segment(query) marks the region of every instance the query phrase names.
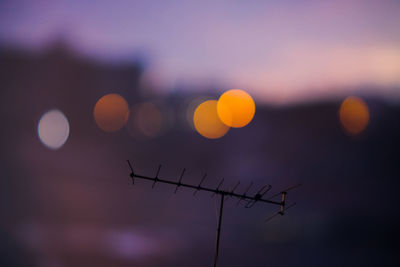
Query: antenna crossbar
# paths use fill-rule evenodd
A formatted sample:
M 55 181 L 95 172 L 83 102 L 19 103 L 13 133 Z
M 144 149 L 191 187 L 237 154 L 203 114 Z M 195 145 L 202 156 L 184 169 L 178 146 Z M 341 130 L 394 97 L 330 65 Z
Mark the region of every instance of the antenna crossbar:
M 282 202 L 274 201 L 267 199 L 258 198 L 258 196 L 249 196 L 245 194 L 239 194 L 232 191 L 227 191 L 219 189 L 214 189 L 206 187 L 199 185 L 193 185 L 180 182 L 177 182 L 156 177 L 150 177 L 136 174 L 132 172 L 130 176 L 133 178 L 137 178 L 145 180 L 151 181 L 154 183 L 152 184 L 158 183 L 162 183 L 183 187 L 189 188 L 200 191 L 205 191 L 219 195 L 221 195 L 235 197 L 239 198 L 239 199 L 252 201 L 263 202 L 278 205 L 282 205 Z

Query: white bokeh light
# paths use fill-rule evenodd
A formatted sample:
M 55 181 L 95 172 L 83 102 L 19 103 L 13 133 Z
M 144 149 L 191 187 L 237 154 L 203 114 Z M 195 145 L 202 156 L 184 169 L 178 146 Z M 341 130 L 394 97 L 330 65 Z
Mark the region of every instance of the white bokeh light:
M 66 117 L 60 110 L 55 109 L 47 112 L 42 116 L 38 124 L 38 134 L 39 138 L 43 144 L 49 148 L 54 149 L 58 149 L 64 145 L 67 140 L 69 136 L 69 123 Z

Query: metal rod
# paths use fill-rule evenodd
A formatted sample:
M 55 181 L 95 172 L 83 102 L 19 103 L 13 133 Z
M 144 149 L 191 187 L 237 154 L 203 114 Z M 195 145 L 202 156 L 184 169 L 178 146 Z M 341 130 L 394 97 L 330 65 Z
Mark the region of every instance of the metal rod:
M 176 194 L 178 189 L 181 184 L 183 176 L 185 172 L 185 167 L 182 172 L 178 183 L 175 189 L 174 193 Z
M 163 179 L 158 178 L 154 178 L 140 175 L 138 175 L 134 173 L 134 177 L 159 183 L 173 184 L 172 185 L 185 187 L 195 189 L 201 191 L 206 191 L 214 193 L 220 195 L 230 196 L 255 201 L 268 203 L 277 205 L 281 205 L 281 202 L 269 200 L 270 199 L 263 199 L 256 195 L 255 197 L 242 195 L 232 192 L 222 190 L 218 190 L 200 186 L 181 183 Z
M 290 190 L 294 189 L 301 186 L 303 184 L 297 184 L 295 185 L 290 187 L 285 189 L 286 190 L 283 190 L 269 197 L 268 199 L 271 199 L 279 195 L 284 192 L 286 192 Z
M 295 203 L 294 203 L 290 205 L 286 207 L 285 207 L 283 211 L 282 210 L 274 214 L 266 219 L 265 222 L 267 222 L 271 220 L 277 216 L 278 215 L 284 216 L 282 215 L 286 214 L 283 212 L 291 208 L 297 204 Z
M 197 185 L 197 189 L 194 191 L 193 195 L 195 196 L 198 191 L 200 190 L 201 186 L 207 175 L 208 174 L 205 174 L 202 179 L 198 186 Z
M 216 249 L 214 263 L 214 267 L 217 267 L 218 256 L 219 252 L 219 243 L 220 239 L 221 227 L 223 211 L 224 199 L 225 195 L 223 194 L 221 194 L 220 208 L 218 221 L 217 236 L 216 245 Z
M 156 176 L 155 177 L 153 180 L 154 180 L 152 187 L 153 189 L 154 187 L 158 181 L 158 179 L 159 181 L 158 176 L 160 172 L 160 168 L 161 170 L 162 165 L 159 165 Z
M 246 195 L 253 184 L 253 183 L 252 181 L 244 193 L 243 196 L 247 196 Z M 237 203 L 238 206 L 243 199 L 243 197 L 241 197 Z
M 220 186 L 221 186 L 224 181 L 224 178 L 222 178 L 222 179 L 215 190 L 215 191 L 219 191 Z M 212 197 L 214 197 L 216 193 L 214 193 L 213 192 Z
M 127 160 L 129 166 L 131 171 L 130 175 L 132 182 L 133 186 L 134 184 L 134 175 L 133 168 L 129 160 Z

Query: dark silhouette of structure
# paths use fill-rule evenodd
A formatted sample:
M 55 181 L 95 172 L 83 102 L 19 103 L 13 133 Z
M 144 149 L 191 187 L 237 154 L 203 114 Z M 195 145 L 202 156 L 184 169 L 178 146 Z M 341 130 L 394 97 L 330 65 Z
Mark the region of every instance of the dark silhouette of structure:
M 204 191 L 212 193 L 212 196 L 219 195 L 220 197 L 220 207 L 219 211 L 215 253 L 214 262 L 214 267 L 216 267 L 218 262 L 220 238 L 224 201 L 225 197 L 235 197 L 239 199 L 236 205 L 239 205 L 241 201 L 248 202 L 245 206 L 246 208 L 250 208 L 257 202 L 261 202 L 280 206 L 280 211 L 265 220 L 269 221 L 277 215 L 284 215 L 286 210 L 294 206 L 296 203 L 286 206 L 286 199 L 287 191 L 299 187 L 301 184 L 290 187 L 266 199 L 262 197 L 271 190 L 272 186 L 268 185 L 263 186 L 254 196 L 246 195 L 252 186 L 252 182 L 243 194 L 234 193 L 240 183 L 239 181 L 231 191 L 220 190 L 220 188 L 223 182 L 223 178 L 220 182 L 216 189 L 214 189 L 202 186 L 207 174 L 205 174 L 200 182 L 197 186 L 188 184 L 182 183 L 183 176 L 185 172 L 184 168 L 178 182 L 158 178 L 162 166 L 160 164 L 155 177 L 150 177 L 136 174 L 129 160 L 127 161 L 131 171 L 130 176 L 132 179 L 132 183 L 134 186 L 134 178 L 144 179 L 153 182 L 152 189 L 156 184 L 158 182 L 177 186 L 176 187 L 174 193 L 176 193 L 179 187 L 183 187 L 190 188 L 195 190 L 193 194 L 194 195 L 199 191 Z M 270 200 L 279 195 L 281 195 L 281 202 Z

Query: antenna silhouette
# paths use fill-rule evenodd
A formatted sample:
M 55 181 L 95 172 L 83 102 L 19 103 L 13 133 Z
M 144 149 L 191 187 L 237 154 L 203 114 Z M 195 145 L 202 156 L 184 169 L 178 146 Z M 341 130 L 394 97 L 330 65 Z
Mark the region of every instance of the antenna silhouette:
M 240 184 L 240 181 L 235 185 L 231 191 L 220 190 L 220 188 L 224 181 L 223 178 L 215 189 L 202 186 L 203 183 L 206 178 L 207 174 L 204 175 L 198 185 L 194 185 L 183 183 L 182 180 L 186 169 L 183 169 L 178 182 L 162 179 L 159 176 L 162 165 L 159 165 L 155 177 L 150 177 L 136 174 L 129 160 L 127 160 L 129 167 L 131 171 L 130 175 L 133 186 L 135 182 L 135 178 L 151 181 L 153 182 L 152 187 L 153 189 L 157 183 L 163 183 L 177 186 L 175 187 L 174 193 L 176 194 L 179 187 L 189 188 L 194 190 L 193 195 L 195 195 L 199 191 L 206 191 L 212 193 L 212 197 L 219 194 L 221 198 L 218 220 L 215 255 L 214 260 L 214 267 L 216 267 L 218 262 L 220 238 L 224 201 L 227 196 L 231 198 L 235 197 L 239 199 L 236 205 L 239 205 L 242 201 L 246 203 L 244 207 L 249 208 L 253 207 L 256 202 L 272 204 L 280 207 L 279 211 L 266 219 L 266 223 L 279 215 L 283 216 L 288 209 L 296 205 L 296 203 L 293 203 L 286 207 L 286 201 L 287 191 L 294 189 L 300 186 L 302 184 L 298 184 L 290 187 L 268 198 L 263 198 L 265 194 L 266 194 L 271 190 L 272 186 L 268 184 L 259 189 L 254 196 L 247 195 L 253 184 L 252 181 L 243 194 L 234 193 L 235 191 Z M 275 201 L 271 199 L 281 194 L 281 201 Z

